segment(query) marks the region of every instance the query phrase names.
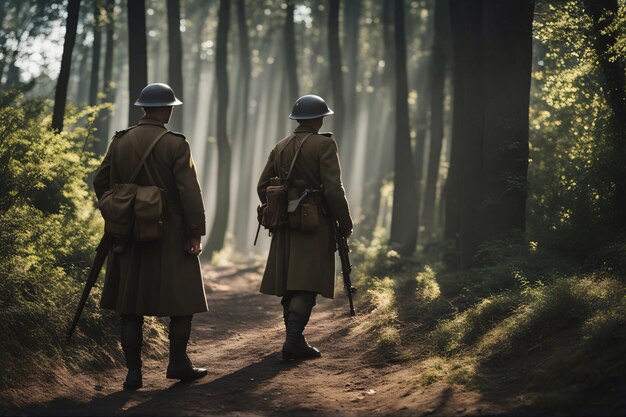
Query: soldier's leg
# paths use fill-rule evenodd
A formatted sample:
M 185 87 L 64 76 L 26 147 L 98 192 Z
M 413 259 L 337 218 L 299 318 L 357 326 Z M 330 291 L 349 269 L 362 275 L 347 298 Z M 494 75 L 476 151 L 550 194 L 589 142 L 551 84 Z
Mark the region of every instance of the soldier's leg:
M 143 340 L 142 329 L 144 319 L 143 316 L 133 315 L 121 315 L 121 343 L 125 358 L 126 364 L 128 371 L 126 379 L 123 385 L 124 389 L 132 390 L 133 389 L 138 389 L 142 387 L 142 378 L 141 369 L 142 363 L 141 356 L 141 352 Z
M 312 310 L 316 303 L 316 293 L 305 291 L 294 292 L 289 302 L 286 321 L 286 338 L 282 350 L 282 357 L 287 360 L 294 359 L 316 358 L 321 356 L 319 350 L 309 345 L 304 336 L 303 332 L 310 318 Z
M 294 292 L 292 291 L 287 291 L 281 300 L 281 304 L 283 308 L 283 316 L 285 327 L 287 327 L 287 320 L 289 309 L 289 305 Z
M 200 378 L 207 375 L 207 370 L 202 368 L 198 368 L 193 365 L 187 355 L 187 347 L 190 336 L 192 316 L 174 316 L 170 317 L 169 334 L 170 345 L 169 362 L 166 375 L 167 378 L 188 381 Z

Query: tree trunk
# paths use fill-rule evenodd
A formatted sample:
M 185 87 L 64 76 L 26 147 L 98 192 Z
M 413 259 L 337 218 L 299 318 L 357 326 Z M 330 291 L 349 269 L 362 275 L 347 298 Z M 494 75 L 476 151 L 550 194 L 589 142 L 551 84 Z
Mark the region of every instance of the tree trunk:
M 299 90 L 297 74 L 297 66 L 295 42 L 294 15 L 294 0 L 289 0 L 287 3 L 286 17 L 284 30 L 285 40 L 285 67 L 288 78 L 288 83 L 289 87 L 288 94 L 288 102 L 293 103 L 299 98 Z
M 52 127 L 57 133 L 63 130 L 64 117 L 67 97 L 67 91 L 70 73 L 72 54 L 76 38 L 80 5 L 80 0 L 68 0 L 66 30 L 60 72 L 55 92 L 55 98 L 52 122 Z
M 352 109 L 356 109 L 356 86 L 358 78 L 358 53 L 360 48 L 359 41 L 359 23 L 361 12 L 361 0 L 344 0 L 343 14 L 344 18 L 344 50 L 347 56 L 347 66 L 348 70 L 346 80 L 346 98 L 347 108 Z
M 227 59 L 228 35 L 230 23 L 230 0 L 220 0 L 218 15 L 218 22 L 216 42 L 216 76 L 218 101 L 217 114 L 217 140 L 218 162 L 217 202 L 215 215 L 207 246 L 207 252 L 209 256 L 214 252 L 223 249 L 228 219 L 230 200 L 230 182 L 231 152 L 229 140 L 227 134 L 227 114 L 229 94 L 228 87 Z
M 107 17 L 106 28 L 106 38 L 105 55 L 103 77 L 103 87 L 105 95 L 104 100 L 105 103 L 112 103 L 114 99 L 113 79 L 112 78 L 114 53 L 114 34 L 115 16 L 114 7 L 115 0 L 106 0 L 105 8 Z M 109 133 L 108 125 L 111 112 L 110 110 L 103 110 L 99 117 L 98 127 L 99 135 L 99 140 L 97 150 L 98 155 L 103 155 L 106 151 L 108 143 Z
M 613 23 L 618 11 L 618 0 L 582 0 L 587 14 L 593 19 L 594 45 L 604 78 L 604 90 L 606 94 L 608 103 L 612 111 L 613 146 L 612 159 L 608 168 L 610 176 L 615 185 L 614 202 L 615 206 L 614 213 L 616 213 L 615 226 L 618 230 L 622 230 L 625 224 L 623 213 L 626 213 L 626 168 L 623 163 L 626 158 L 626 93 L 624 63 L 623 59 L 610 59 L 610 48 L 616 44 L 615 32 L 605 30 Z
M 94 37 L 92 49 L 92 59 L 91 64 L 90 85 L 88 102 L 90 106 L 96 105 L 99 88 L 99 72 L 100 66 L 101 44 L 101 35 L 100 18 L 101 0 L 95 0 L 94 5 L 94 24 L 93 33 Z
M 394 183 L 392 220 L 390 238 L 390 245 L 396 248 L 402 256 L 411 256 L 415 251 L 417 242 L 419 210 L 415 179 L 415 174 L 410 139 L 408 107 L 408 87 L 404 14 L 404 0 L 395 0 L 394 16 L 395 28 L 394 32 L 396 83 L 395 100 L 396 106 L 395 110 L 396 126 L 394 161 Z
M 330 107 L 335 111 L 333 125 L 336 133 L 335 138 L 341 141 L 343 136 L 344 122 L 345 112 L 342 66 L 339 37 L 339 0 L 329 0 L 328 35 L 329 65 L 331 86 L 334 104 Z
M 448 0 L 439 0 L 435 2 L 434 15 L 434 31 L 432 47 L 432 55 L 430 69 L 431 94 L 430 113 L 430 144 L 424 194 L 423 219 L 426 238 L 431 239 L 434 233 L 434 218 L 436 202 L 436 193 L 444 131 L 444 95 L 447 54 L 449 39 L 448 35 L 449 5 Z
M 175 94 L 185 100 L 183 96 L 183 77 L 182 70 L 183 60 L 182 41 L 180 29 L 180 0 L 167 0 L 168 41 L 169 52 L 168 73 L 169 86 L 174 90 Z M 182 131 L 183 120 L 183 111 L 182 106 L 177 108 L 173 114 L 168 127 L 172 130 L 177 131 Z
M 145 0 L 127 0 L 128 22 L 129 68 L 129 117 L 128 121 L 129 125 L 135 123 L 143 114 L 141 108 L 134 106 L 134 102 L 138 98 L 141 91 L 147 84 L 147 46 L 146 31 Z
M 532 26 L 534 10 L 534 1 L 526 0 L 517 0 L 505 2 L 498 0 L 484 0 L 483 20 L 484 24 L 483 38 L 485 55 L 484 77 L 487 82 L 483 94 L 485 105 L 485 131 L 482 156 L 482 171 L 483 195 L 479 213 L 481 243 L 489 240 L 508 236 L 512 233 L 525 231 L 529 139 L 529 105 L 532 53 Z
M 242 126 L 241 131 L 241 144 L 237 157 L 240 162 L 240 180 L 237 189 L 237 194 L 236 221 L 234 225 L 234 234 L 237 246 L 237 250 L 242 251 L 248 246 L 249 238 L 249 223 L 247 220 L 250 215 L 249 208 L 251 204 L 250 198 L 253 174 L 252 173 L 252 164 L 247 162 L 248 156 L 252 154 L 253 144 L 248 135 L 248 120 L 250 93 L 250 80 L 251 68 L 250 53 L 248 29 L 246 17 L 245 0 L 238 0 L 237 5 L 237 16 L 239 39 L 239 58 L 240 66 L 239 81 L 244 88 L 239 89 L 242 95 L 242 104 L 240 122 Z
M 458 75 L 463 79 L 456 84 L 454 124 L 460 150 L 458 162 L 459 182 L 459 257 L 461 269 L 466 269 L 473 265 L 479 242 L 476 217 L 480 198 L 481 187 L 480 180 L 483 133 L 484 135 L 484 88 L 483 67 L 482 12 L 483 4 L 482 0 L 470 2 L 463 0 L 451 0 L 451 24 L 454 35 L 455 64 Z M 455 162 L 453 157 L 451 164 Z

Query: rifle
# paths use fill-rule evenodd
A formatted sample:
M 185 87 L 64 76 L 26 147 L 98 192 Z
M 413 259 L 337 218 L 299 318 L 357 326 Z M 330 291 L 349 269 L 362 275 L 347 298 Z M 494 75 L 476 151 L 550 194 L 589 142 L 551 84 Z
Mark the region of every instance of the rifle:
M 349 299 L 350 315 L 355 317 L 355 310 L 354 308 L 352 294 L 356 292 L 356 288 L 352 286 L 350 275 L 352 268 L 349 258 L 349 248 L 346 237 L 339 235 L 337 223 L 333 221 L 335 234 L 339 256 L 341 261 L 343 281 L 344 281 L 344 288 Z
M 96 250 L 96 255 L 89 271 L 85 286 L 72 322 L 68 330 L 67 343 L 69 343 L 80 317 L 90 293 L 91 290 L 97 281 L 98 277 L 108 253 L 110 247 L 112 242 L 112 237 L 108 234 L 105 233 L 102 238 Z

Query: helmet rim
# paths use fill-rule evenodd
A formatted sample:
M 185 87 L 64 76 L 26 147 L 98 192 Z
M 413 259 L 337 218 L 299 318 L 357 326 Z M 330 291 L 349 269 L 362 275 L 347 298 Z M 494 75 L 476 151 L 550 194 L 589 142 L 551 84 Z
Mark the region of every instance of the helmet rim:
M 173 90 L 169 85 L 162 83 L 151 83 L 144 87 L 141 92 L 134 105 L 138 107 L 165 107 L 182 105 L 184 103 L 177 98 Z
M 288 117 L 293 120 L 308 120 L 328 116 L 334 114 L 334 111 L 330 108 L 322 97 L 310 94 L 311 95 L 304 95 L 297 99 L 289 116 Z M 313 109 L 301 108 L 311 106 L 318 107 Z

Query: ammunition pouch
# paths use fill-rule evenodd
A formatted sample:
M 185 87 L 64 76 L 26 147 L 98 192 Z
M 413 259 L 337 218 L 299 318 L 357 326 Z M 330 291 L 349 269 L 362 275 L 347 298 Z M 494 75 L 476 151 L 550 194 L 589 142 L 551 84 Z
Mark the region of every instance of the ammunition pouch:
M 321 198 L 321 192 L 318 190 L 305 189 L 301 194 L 298 188 L 290 188 L 287 193 L 289 198 L 288 211 L 288 221 L 289 229 L 299 231 L 303 233 L 313 233 L 317 232 L 319 225 Z

